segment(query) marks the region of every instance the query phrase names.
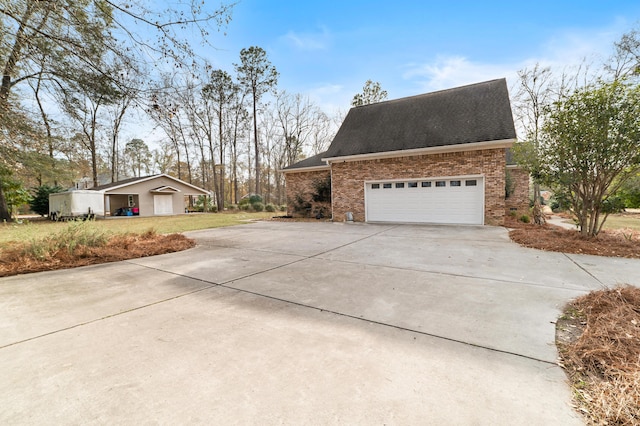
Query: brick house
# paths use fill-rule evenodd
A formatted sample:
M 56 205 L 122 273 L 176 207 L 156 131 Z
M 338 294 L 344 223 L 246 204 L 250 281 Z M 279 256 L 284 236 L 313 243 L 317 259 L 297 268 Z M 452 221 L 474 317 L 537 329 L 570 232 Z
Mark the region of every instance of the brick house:
M 529 175 L 512 164 L 507 165 L 507 152 L 516 140 L 513 118 L 505 78 L 452 89 L 352 108 L 349 112 L 327 151 L 289 166 L 281 171 L 285 174 L 288 213 L 295 216 L 326 212 L 336 221 L 349 220 L 375 222 L 473 224 L 502 225 L 507 210 L 519 210 L 524 212 L 528 209 Z M 330 203 L 318 196 L 318 189 L 330 182 Z M 506 191 L 507 180 L 511 190 Z

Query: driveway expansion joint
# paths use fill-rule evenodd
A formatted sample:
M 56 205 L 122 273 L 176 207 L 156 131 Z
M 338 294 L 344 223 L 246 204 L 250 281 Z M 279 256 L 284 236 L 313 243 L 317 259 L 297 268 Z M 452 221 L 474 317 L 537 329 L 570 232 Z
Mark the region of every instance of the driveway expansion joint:
M 139 306 L 90 320 L 75 324 L 55 330 L 35 336 L 13 342 L 0 346 L 0 350 L 56 334 L 102 321 L 140 310 L 174 300 L 200 292 L 219 286 L 219 284 L 196 278 L 186 276 L 154 268 L 146 267 L 164 273 L 176 275 L 189 279 L 206 283 L 210 285 L 195 290 Z M 127 261 L 122 261 L 125 263 L 134 263 Z M 135 264 L 139 267 L 144 265 Z
M 566 253 L 561 253 L 569 260 L 580 269 L 586 273 L 599 283 L 602 287 L 603 288 L 607 288 L 607 285 L 602 282 L 602 281 L 589 271 L 577 262 L 570 256 Z
M 435 334 L 374 320 L 368 319 L 366 317 L 354 315 L 293 301 L 273 296 L 228 285 L 243 278 L 239 278 L 217 285 L 219 287 L 276 301 L 325 313 L 328 313 L 342 317 L 353 319 L 394 329 L 433 338 L 447 341 L 494 352 L 531 360 L 549 365 L 558 366 L 557 362 L 517 353 L 512 351 L 508 351 L 469 342 Z

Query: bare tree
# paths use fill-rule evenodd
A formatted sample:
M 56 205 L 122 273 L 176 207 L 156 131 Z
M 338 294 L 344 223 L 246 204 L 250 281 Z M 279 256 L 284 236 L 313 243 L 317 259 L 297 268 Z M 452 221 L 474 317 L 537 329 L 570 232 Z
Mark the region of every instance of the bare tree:
M 538 151 L 540 144 L 540 135 L 545 115 L 545 110 L 556 98 L 553 78 L 550 67 L 543 67 L 536 63 L 532 68 L 528 68 L 518 71 L 518 80 L 514 96 L 514 113 L 522 131 L 524 139 L 531 142 L 535 156 Z M 540 183 L 536 178 L 537 170 L 532 170 L 534 177 L 534 189 L 533 193 L 534 203 L 533 214 L 534 222 L 539 225 L 545 222 L 541 207 L 540 196 Z
M 216 187 L 218 212 L 224 210 L 225 188 L 225 173 L 224 171 L 225 147 L 228 146 L 227 135 L 232 135 L 227 127 L 231 122 L 230 117 L 233 107 L 234 101 L 237 101 L 238 95 L 240 89 L 227 72 L 218 69 L 211 71 L 208 83 L 202 88 L 202 95 L 205 101 L 205 110 L 203 114 L 210 119 L 215 117 L 218 132 L 217 137 L 218 158 L 220 169 Z M 214 150 L 213 135 L 211 131 L 209 138 L 209 146 L 211 158 L 215 159 Z M 212 160 L 212 165 L 214 176 L 216 176 L 216 168 L 215 161 Z
M 232 193 L 232 203 L 237 204 L 239 200 L 239 171 L 240 143 L 244 137 L 248 134 L 250 130 L 248 125 L 249 121 L 249 117 L 245 107 L 245 94 L 236 92 L 230 100 L 231 108 L 231 114 L 229 118 L 229 140 Z
M 205 37 L 212 26 L 219 28 L 229 21 L 232 6 L 222 5 L 211 11 L 202 1 L 188 0 L 157 11 L 147 8 L 143 1 L 135 0 L 123 3 L 107 0 L 64 0 L 3 0 L 0 6 L 0 25 L 2 32 L 0 39 L 0 70 L 2 77 L 0 88 L 0 117 L 3 121 L 3 126 L 16 124 L 15 120 L 3 120 L 12 115 L 8 109 L 17 110 L 19 102 L 11 101 L 10 95 L 16 91 L 22 82 L 38 81 L 31 86 L 36 87 L 39 95 L 48 81 L 64 82 L 74 81 L 77 74 L 90 73 L 118 84 L 117 73 L 112 73 L 109 67 L 113 63 L 102 60 L 107 56 L 114 58 L 135 56 L 138 60 L 150 57 L 150 62 L 155 62 L 160 58 L 184 64 L 186 59 L 194 57 L 186 34 L 182 34 L 183 30 L 196 28 Z M 0 218 L 9 221 L 10 217 L 0 181 Z M 138 35 L 130 29 L 145 27 L 158 35 L 156 40 L 147 39 L 148 31 L 142 29 Z M 47 127 L 47 115 L 41 110 L 41 117 Z
M 614 54 L 610 57 L 609 61 L 605 65 L 605 70 L 608 71 L 614 80 L 619 80 L 626 77 L 636 77 L 640 76 L 640 30 L 634 29 L 622 35 L 621 39 L 614 44 L 615 50 Z

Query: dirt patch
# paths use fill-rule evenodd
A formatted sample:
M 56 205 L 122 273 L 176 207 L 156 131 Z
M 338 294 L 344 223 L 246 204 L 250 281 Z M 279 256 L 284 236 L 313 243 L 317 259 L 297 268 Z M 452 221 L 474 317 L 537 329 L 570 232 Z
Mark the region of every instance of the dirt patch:
M 582 413 L 589 424 L 597 425 L 608 424 L 615 425 L 640 424 L 640 289 L 629 286 L 624 286 L 606 290 L 594 291 L 576 300 L 565 307 L 564 312 L 556 324 L 556 342 L 560 356 L 560 364 L 565 370 L 572 384 L 575 408 Z
M 55 270 L 130 259 L 181 251 L 195 246 L 195 241 L 180 234 L 161 235 L 147 233 L 142 235 L 134 234 L 118 235 L 110 238 L 106 245 L 99 247 L 88 247 L 80 245 L 73 250 L 62 249 L 39 258 L 24 253 L 21 246 L 17 245 L 0 251 L 0 277 L 36 272 Z
M 541 226 L 523 223 L 509 216 L 505 221 L 505 226 L 512 229 L 508 234 L 512 240 L 523 246 L 543 250 L 579 254 L 586 254 L 613 257 L 640 258 L 640 231 L 628 229 L 618 230 L 604 230 L 595 238 L 581 236 L 576 230 L 569 230 L 553 225 L 548 224 Z

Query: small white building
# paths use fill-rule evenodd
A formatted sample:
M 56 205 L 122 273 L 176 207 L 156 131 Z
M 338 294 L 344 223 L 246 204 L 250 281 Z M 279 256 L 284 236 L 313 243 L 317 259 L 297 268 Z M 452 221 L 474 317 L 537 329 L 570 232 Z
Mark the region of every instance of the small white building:
M 102 192 L 104 196 L 104 207 L 105 215 L 145 216 L 170 215 L 185 213 L 188 196 L 210 196 L 209 192 L 203 189 L 166 174 L 159 174 L 150 176 L 133 178 L 95 187 L 90 190 Z

